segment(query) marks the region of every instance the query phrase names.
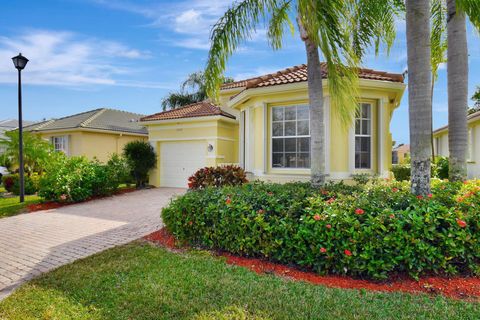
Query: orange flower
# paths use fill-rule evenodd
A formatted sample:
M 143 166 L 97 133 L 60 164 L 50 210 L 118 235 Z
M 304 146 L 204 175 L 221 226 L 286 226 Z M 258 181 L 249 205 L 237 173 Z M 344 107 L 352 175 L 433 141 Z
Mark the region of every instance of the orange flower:
M 432 195 L 431 193 L 427 195 L 429 197 L 427 198 L 432 198 L 433 197 L 433 193 Z
M 323 247 L 321 248 L 320 249 L 321 254 L 322 253 L 326 253 L 328 251 Z
M 315 218 L 313 219 L 317 221 L 321 220 L 321 216 L 319 214 L 315 214 L 313 218 Z
M 352 255 L 352 252 L 350 250 L 346 249 L 344 251 L 345 255 L 350 256 Z
M 229 198 L 227 198 L 225 202 L 227 205 L 231 204 L 231 199 Z
M 394 214 L 390 214 L 389 216 L 391 219 L 395 218 L 395 215 Z
M 421 199 L 419 200 L 423 199 L 423 196 L 422 195 L 418 195 L 417 198 L 417 199 Z
M 457 224 L 462 228 L 465 228 L 467 225 L 468 224 L 464 221 L 460 219 L 456 219 Z
M 355 214 L 359 215 L 363 215 L 365 212 L 363 209 L 359 208 L 358 207 L 355 211 Z
M 393 188 L 392 190 L 393 192 L 397 192 L 400 190 L 397 188 Z
M 331 229 L 332 228 L 331 224 L 327 224 L 326 227 L 327 229 Z
M 327 202 L 329 204 L 333 203 L 335 200 L 335 198 L 333 197 L 329 199 L 325 202 Z

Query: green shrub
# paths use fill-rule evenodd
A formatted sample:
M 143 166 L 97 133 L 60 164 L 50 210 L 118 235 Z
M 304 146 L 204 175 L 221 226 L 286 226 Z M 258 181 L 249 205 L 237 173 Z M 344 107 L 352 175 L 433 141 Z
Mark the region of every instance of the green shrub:
M 239 166 L 227 165 L 228 166 L 208 167 L 200 169 L 191 176 L 188 180 L 188 184 L 189 188 L 194 190 L 209 187 L 213 187 L 232 186 L 241 185 L 247 182 L 246 175 L 245 171 Z
M 449 177 L 449 159 L 446 157 L 437 157 L 435 161 L 435 172 L 434 176 L 437 178 L 442 179 L 448 179 Z
M 5 188 L 8 192 L 12 192 L 15 196 L 20 194 L 20 183 L 19 174 L 12 174 L 7 176 L 3 177 L 3 183 Z M 30 195 L 35 194 L 38 190 L 38 186 L 39 176 L 36 174 L 32 174 L 31 176 L 27 175 L 24 176 L 24 190 L 26 195 Z
M 391 170 L 394 176 L 397 181 L 409 181 L 411 176 L 411 171 L 410 164 L 399 164 L 395 165 L 392 165 L 392 166 Z
M 115 192 L 120 184 L 119 173 L 116 166 L 112 165 L 105 165 L 95 160 L 90 161 L 84 157 L 61 157 L 49 166 L 40 180 L 39 189 L 39 195 L 47 200 L 76 202 L 85 200 L 91 197 L 109 195 Z
M 398 272 L 406 272 L 415 277 L 423 273 L 431 272 L 452 274 L 461 273 L 478 273 L 480 260 L 480 223 L 478 205 L 480 182 L 470 182 L 457 192 L 467 195 L 470 202 L 465 202 L 466 207 L 474 203 L 476 209 L 464 208 L 457 205 L 449 207 L 437 193 L 425 198 L 410 195 L 408 183 L 383 181 L 369 184 L 362 188 L 352 189 L 331 184 L 316 192 L 307 184 L 289 184 L 285 185 L 257 183 L 234 187 L 210 188 L 190 192 L 174 200 L 162 213 L 163 220 L 169 230 L 181 241 L 191 245 L 228 251 L 236 254 L 261 257 L 288 264 L 294 264 L 312 269 L 320 273 L 344 274 L 381 279 Z M 453 186 L 446 193 L 455 191 Z
M 117 180 L 118 184 L 131 184 L 135 182 L 130 166 L 125 158 L 115 153 L 110 158 L 107 163 L 107 167 L 111 170 L 112 174 Z
M 144 187 L 148 182 L 148 175 L 149 171 L 155 167 L 156 163 L 156 156 L 155 152 L 153 148 L 148 142 L 140 141 L 132 141 L 125 145 L 123 154 L 127 161 L 131 169 L 132 174 L 135 179 L 137 188 Z

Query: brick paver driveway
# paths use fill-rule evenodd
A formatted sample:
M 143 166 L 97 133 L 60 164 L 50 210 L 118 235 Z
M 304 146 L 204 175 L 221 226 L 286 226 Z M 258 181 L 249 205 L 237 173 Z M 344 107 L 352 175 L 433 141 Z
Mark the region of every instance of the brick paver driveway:
M 70 206 L 0 219 L 0 299 L 6 296 L 21 283 L 42 273 L 117 245 L 124 244 L 148 234 L 160 228 L 162 224 L 160 217 L 161 208 L 167 204 L 172 196 L 183 193 L 183 189 L 159 188 L 130 193 Z

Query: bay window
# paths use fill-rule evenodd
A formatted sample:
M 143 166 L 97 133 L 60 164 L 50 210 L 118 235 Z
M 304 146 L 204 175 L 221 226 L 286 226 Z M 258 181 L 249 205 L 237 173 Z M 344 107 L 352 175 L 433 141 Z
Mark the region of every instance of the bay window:
M 309 109 L 308 105 L 299 105 L 297 106 L 284 106 L 272 107 L 272 119 L 271 123 L 272 133 L 272 168 L 310 168 L 310 132 Z

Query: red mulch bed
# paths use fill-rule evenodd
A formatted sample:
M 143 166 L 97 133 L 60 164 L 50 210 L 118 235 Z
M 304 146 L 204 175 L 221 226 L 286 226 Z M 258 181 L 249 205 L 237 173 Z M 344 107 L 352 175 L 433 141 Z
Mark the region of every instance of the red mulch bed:
M 218 253 L 225 258 L 227 264 L 245 267 L 259 274 L 273 274 L 293 280 L 302 281 L 334 288 L 355 289 L 363 289 L 373 291 L 418 293 L 439 294 L 456 299 L 467 299 L 480 301 L 480 278 L 476 277 L 454 277 L 448 278 L 435 276 L 421 277 L 418 282 L 407 276 L 398 276 L 390 278 L 388 281 L 380 282 L 358 279 L 345 276 L 340 276 L 328 275 L 324 276 L 311 272 L 302 271 L 297 268 L 267 261 L 262 259 L 241 257 L 226 253 Z M 155 243 L 170 249 L 180 249 L 177 245 L 176 240 L 164 227 L 162 229 L 144 237 L 144 239 Z
M 96 196 L 88 199 L 84 201 L 71 203 L 69 202 L 53 202 L 55 201 L 32 204 L 27 205 L 26 210 L 27 208 L 27 212 L 31 213 L 37 211 L 54 209 L 57 208 L 90 201 L 110 197 L 108 196 Z M 114 195 L 119 195 L 132 192 L 138 190 L 135 188 L 123 188 L 114 193 Z

